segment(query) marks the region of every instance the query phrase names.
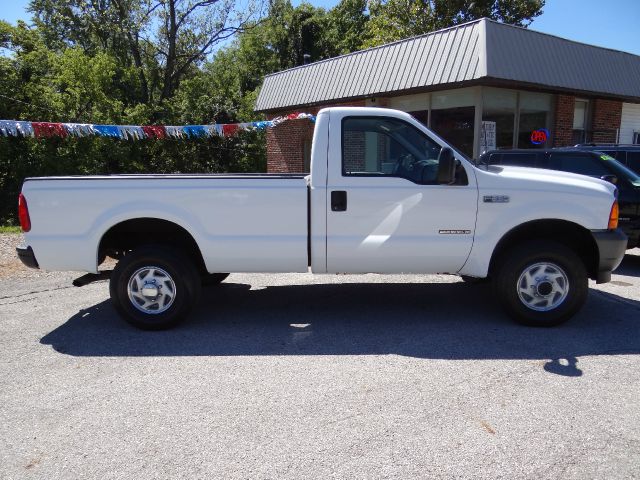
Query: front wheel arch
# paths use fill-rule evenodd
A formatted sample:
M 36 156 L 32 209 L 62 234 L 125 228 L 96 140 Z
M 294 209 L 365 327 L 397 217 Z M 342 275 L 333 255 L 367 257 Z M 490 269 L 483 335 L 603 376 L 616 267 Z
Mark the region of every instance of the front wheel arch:
M 574 251 L 582 261 L 587 271 L 589 278 L 596 279 L 598 274 L 599 254 L 598 246 L 589 230 L 576 223 L 565 220 L 551 219 L 541 219 L 524 223 L 513 228 L 503 235 L 494 248 L 490 261 L 488 273 L 490 277 L 494 278 L 496 267 L 500 261 L 501 257 L 514 248 L 527 242 L 534 241 L 553 241 L 561 244 Z

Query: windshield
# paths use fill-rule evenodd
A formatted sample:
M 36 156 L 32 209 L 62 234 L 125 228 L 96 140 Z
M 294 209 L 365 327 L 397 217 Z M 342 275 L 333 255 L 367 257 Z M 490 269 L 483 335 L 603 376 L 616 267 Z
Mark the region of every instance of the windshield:
M 623 179 L 625 179 L 635 187 L 640 187 L 640 177 L 634 172 L 616 160 L 612 157 L 606 154 L 601 152 L 597 152 L 599 155 L 601 160 L 605 161 L 612 171 L 618 176 Z

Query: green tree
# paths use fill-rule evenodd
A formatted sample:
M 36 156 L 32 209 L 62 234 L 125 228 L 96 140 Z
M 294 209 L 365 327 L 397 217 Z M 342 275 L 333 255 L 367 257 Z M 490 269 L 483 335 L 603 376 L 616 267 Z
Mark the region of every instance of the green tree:
M 309 61 L 317 61 L 356 50 L 362 41 L 367 20 L 366 9 L 366 0 L 343 0 L 334 9 L 327 11 L 305 3 L 293 8 L 289 0 L 274 0 L 271 4 L 267 17 L 236 37 L 232 44 L 218 51 L 212 61 L 205 64 L 197 78 L 187 83 L 189 92 L 178 93 L 181 105 L 189 105 L 188 110 L 181 106 L 173 111 L 203 112 L 207 117 L 247 120 L 255 117 L 253 110 L 260 86 L 265 75 L 301 65 L 305 62 L 305 55 L 309 55 Z
M 328 12 L 329 20 L 329 27 L 326 33 L 327 39 L 326 44 L 329 45 L 331 56 L 346 54 L 359 50 L 365 42 L 368 34 L 367 26 L 369 19 L 367 11 L 367 0 L 343 0 Z
M 0 104 L 5 118 L 22 118 L 35 120 L 91 122 L 96 123 L 122 121 L 126 96 L 122 93 L 136 82 L 134 69 L 122 69 L 113 55 L 105 51 L 100 51 L 90 55 L 77 46 L 58 51 L 47 48 L 38 29 L 29 28 L 25 23 L 19 21 L 18 26 L 0 25 L 5 46 L 13 53 L 9 56 L 3 56 L 0 62 L 0 84 L 5 95 Z
M 369 5 L 370 11 L 370 19 L 367 25 L 367 34 L 362 46 L 371 47 L 422 34 L 484 17 L 490 18 L 498 21 L 525 27 L 532 22 L 534 18 L 540 15 L 546 0 L 372 0 Z
M 289 0 L 274 0 L 270 7 L 268 16 L 265 22 L 265 27 L 268 31 L 267 42 L 275 55 L 280 69 L 289 68 L 304 64 L 306 54 L 312 62 L 326 58 L 328 55 L 324 33 L 328 26 L 328 19 L 326 10 L 304 2 L 294 9 Z
M 91 55 L 100 51 L 107 52 L 117 59 L 121 68 L 134 67 L 138 78 L 137 89 L 127 89 L 132 99 L 142 103 L 161 102 L 172 97 L 183 80 L 196 72 L 198 67 L 221 42 L 246 29 L 251 22 L 260 15 L 260 4 L 250 0 L 128 0 L 90 1 L 84 0 L 30 0 L 30 10 L 34 16 L 34 21 L 47 47 L 60 52 L 68 47 L 78 46 Z

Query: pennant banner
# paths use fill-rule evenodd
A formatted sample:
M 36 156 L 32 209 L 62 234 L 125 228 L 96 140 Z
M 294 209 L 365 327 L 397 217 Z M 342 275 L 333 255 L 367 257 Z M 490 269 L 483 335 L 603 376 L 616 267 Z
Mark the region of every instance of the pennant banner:
M 173 138 L 177 139 L 190 138 L 203 138 L 217 136 L 230 137 L 241 131 L 261 130 L 274 127 L 288 120 L 305 119 L 315 122 L 316 117 L 310 114 L 302 113 L 293 113 L 286 116 L 278 117 L 271 120 L 229 124 L 170 126 L 155 125 L 151 126 L 83 124 L 73 123 L 59 123 L 0 120 L 0 136 L 9 137 L 33 137 L 37 138 L 97 136 L 131 140 Z

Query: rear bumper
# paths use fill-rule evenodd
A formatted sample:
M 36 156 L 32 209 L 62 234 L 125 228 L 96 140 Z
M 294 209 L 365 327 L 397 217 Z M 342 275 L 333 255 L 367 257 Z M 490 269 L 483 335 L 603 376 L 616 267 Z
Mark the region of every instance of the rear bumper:
M 611 272 L 617 268 L 622 261 L 627 247 L 628 239 L 624 232 L 620 228 L 613 230 L 591 232 L 598 247 L 599 257 L 598 268 L 595 279 L 597 283 L 605 283 L 610 281 L 611 277 Z
M 16 248 L 16 251 L 19 258 L 24 265 L 30 268 L 34 268 L 38 269 L 39 266 L 32 248 L 30 247 L 32 246 L 22 247 L 21 246 Z

